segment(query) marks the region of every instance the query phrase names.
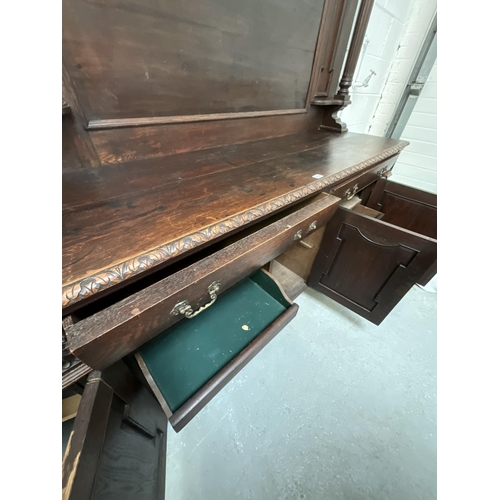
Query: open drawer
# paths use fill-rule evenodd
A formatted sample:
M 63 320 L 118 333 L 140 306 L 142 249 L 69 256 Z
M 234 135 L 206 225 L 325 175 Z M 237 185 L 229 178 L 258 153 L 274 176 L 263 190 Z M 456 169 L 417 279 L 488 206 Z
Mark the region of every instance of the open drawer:
M 390 176 L 393 167 L 397 160 L 398 154 L 378 164 L 374 168 L 348 180 L 345 182 L 336 186 L 330 190 L 330 193 L 344 200 L 349 200 L 358 193 L 380 179 L 385 179 Z
M 193 256 L 189 264 L 175 272 L 106 307 L 66 327 L 67 345 L 72 355 L 93 369 L 102 370 L 134 351 L 181 320 L 185 312 L 180 304 L 186 304 L 195 311 L 234 286 L 269 262 L 295 242 L 325 226 L 337 208 L 341 199 L 324 193 L 320 193 L 251 228 L 208 248 L 203 257 Z
M 373 211 L 350 210 L 341 206 L 328 224 L 308 280 L 307 284 L 377 325 L 381 323 L 413 285 L 427 283 L 436 272 L 437 252 L 436 228 L 437 224 L 437 196 L 429 193 L 397 184 L 383 179 L 373 190 L 366 205 Z
M 142 347 L 135 355 L 141 369 L 175 430 L 179 431 L 266 345 L 297 314 L 298 306 L 290 301 L 274 278 L 265 271 L 260 270 L 229 290 L 199 315 L 190 319 L 185 319 Z

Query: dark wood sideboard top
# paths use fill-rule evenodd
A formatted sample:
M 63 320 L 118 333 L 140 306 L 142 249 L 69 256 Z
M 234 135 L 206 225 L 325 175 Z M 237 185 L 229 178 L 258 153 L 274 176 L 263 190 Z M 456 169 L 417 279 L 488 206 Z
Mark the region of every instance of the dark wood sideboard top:
M 324 130 L 250 142 L 122 164 L 74 170 L 63 173 L 63 272 L 62 306 L 66 308 L 117 286 L 154 268 L 238 230 L 245 226 L 360 172 L 400 152 L 408 143 L 404 141 L 352 133 L 338 135 Z

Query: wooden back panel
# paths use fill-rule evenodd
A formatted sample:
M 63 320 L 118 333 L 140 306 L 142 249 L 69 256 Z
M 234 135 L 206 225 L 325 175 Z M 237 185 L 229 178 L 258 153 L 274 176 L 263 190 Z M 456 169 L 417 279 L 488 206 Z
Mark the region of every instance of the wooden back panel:
M 336 89 L 352 23 L 356 0 L 192 0 L 188 2 L 176 0 L 63 0 L 63 99 L 70 105 L 71 113 L 63 118 L 63 171 L 156 158 L 197 150 L 299 133 L 317 129 L 321 121 L 321 112 L 309 105 L 312 98 Z
M 139 118 L 166 117 L 242 112 L 305 109 L 324 0 L 191 0 L 187 2 L 172 0 L 66 0 L 63 4 L 63 32 L 64 56 L 77 91 L 82 97 L 82 104 L 90 128 L 102 126 L 101 120 L 114 120 L 113 125 L 119 125 L 118 120 Z

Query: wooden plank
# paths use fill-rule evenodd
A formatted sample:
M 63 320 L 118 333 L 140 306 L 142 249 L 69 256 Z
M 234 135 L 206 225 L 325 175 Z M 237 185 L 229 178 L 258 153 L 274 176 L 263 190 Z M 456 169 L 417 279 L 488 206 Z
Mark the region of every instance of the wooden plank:
M 355 212 L 360 213 L 364 215 L 378 219 L 382 219 L 384 215 L 383 213 L 363 205 L 359 204 L 353 208 L 354 213 Z
M 437 242 L 433 239 L 340 207 L 327 226 L 323 240 L 307 284 L 375 324 L 379 325 L 410 289 L 414 284 L 419 283 L 436 261 Z
M 63 308 L 117 285 L 150 269 L 239 229 L 375 165 L 396 154 L 407 144 L 403 141 L 358 134 L 332 135 L 326 132 L 315 133 L 271 139 L 201 152 L 194 152 L 149 162 L 135 162 L 125 167 L 107 167 L 80 169 L 66 172 L 63 177 Z
M 68 347 L 75 356 L 93 368 L 103 369 L 133 351 L 183 318 L 181 314 L 172 314 L 174 306 L 180 302 L 187 301 L 195 311 L 209 300 L 207 289 L 214 283 L 218 283 L 217 296 L 221 294 L 274 258 L 295 241 L 294 236 L 300 231 L 304 234 L 316 230 L 310 227 L 313 222 L 320 228 L 331 218 L 341 199 L 322 193 L 302 208 L 240 239 L 218 251 L 114 304 L 79 322 L 66 328 Z
M 436 239 L 437 237 L 437 195 L 393 182 L 388 181 L 383 188 L 383 190 L 378 190 L 377 196 L 371 195 L 368 201 L 369 207 L 384 213 L 384 221 L 420 234 Z
M 76 394 L 62 400 L 62 422 L 64 422 L 75 417 L 77 413 L 81 398 L 80 394 Z
M 281 264 L 276 260 L 272 260 L 270 272 L 275 277 L 282 287 L 284 291 L 293 302 L 307 287 L 306 281 L 302 278 Z
M 307 282 L 325 230 L 324 226 L 314 233 L 305 238 L 301 241 L 312 248 L 309 248 L 298 243 L 291 246 L 274 260 Z
M 112 368 L 117 372 L 108 378 L 107 373 L 92 372 L 86 385 L 68 443 L 62 466 L 63 500 L 139 500 L 164 500 L 166 442 L 167 420 L 156 400 L 137 380 L 126 387 L 115 387 L 115 381 L 119 385 L 122 380 L 130 381 L 132 375 L 122 362 Z
M 63 3 L 63 48 L 72 78 L 81 95 L 85 114 L 91 124 L 105 123 L 115 125 L 121 120 L 160 121 L 166 117 L 305 109 L 324 0 L 289 0 L 286 4 L 264 1 L 256 8 L 245 0 L 193 0 L 186 2 L 144 0 L 140 2 L 125 0 L 121 2 L 104 1 L 96 3 L 68 0 Z

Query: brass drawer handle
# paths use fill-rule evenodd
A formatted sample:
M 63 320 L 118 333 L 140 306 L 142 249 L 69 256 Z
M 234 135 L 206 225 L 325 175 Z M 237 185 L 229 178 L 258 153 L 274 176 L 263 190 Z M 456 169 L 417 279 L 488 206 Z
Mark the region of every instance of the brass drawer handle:
M 211 300 L 210 302 L 200 307 L 197 311 L 193 312 L 193 309 L 187 301 L 182 301 L 175 305 L 170 314 L 175 315 L 182 314 L 188 319 L 193 318 L 208 308 L 216 301 L 217 297 L 217 293 L 219 290 L 221 283 L 220 281 L 216 281 L 211 284 L 208 288 L 208 292 Z
M 381 178 L 387 178 L 389 174 L 390 169 L 389 167 L 385 167 L 378 172 L 378 176 Z
M 355 195 L 358 192 L 359 188 L 358 184 L 356 183 L 353 188 L 352 194 L 350 188 L 345 192 L 346 198 L 347 200 L 351 200 Z

